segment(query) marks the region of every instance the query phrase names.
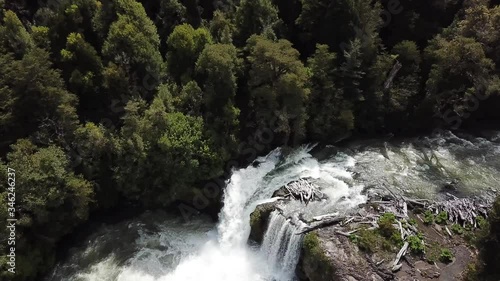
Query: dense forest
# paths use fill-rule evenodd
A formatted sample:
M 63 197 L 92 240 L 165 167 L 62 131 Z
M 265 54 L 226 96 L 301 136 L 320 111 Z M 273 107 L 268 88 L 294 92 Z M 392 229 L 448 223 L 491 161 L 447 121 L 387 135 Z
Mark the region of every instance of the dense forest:
M 7 167 L 16 169 L 17 247 L 18 262 L 15 280 L 34 280 L 53 266 L 57 242 L 88 219 L 90 213 L 114 208 L 128 201 L 145 208 L 168 207 L 180 202 L 191 202 L 202 182 L 224 176 L 230 169 L 278 146 L 293 146 L 308 142 L 331 144 L 351 136 L 396 135 L 420 133 L 438 128 L 455 129 L 472 124 L 500 120 L 500 1 L 483 0 L 91 0 L 0 0 L 0 182 L 7 183 Z M 1 227 L 1 266 L 5 265 L 7 229 Z M 7 219 L 6 191 L 1 189 L 0 220 Z M 2 267 L 2 281 L 11 278 Z M 500 233 L 498 225 L 491 229 Z

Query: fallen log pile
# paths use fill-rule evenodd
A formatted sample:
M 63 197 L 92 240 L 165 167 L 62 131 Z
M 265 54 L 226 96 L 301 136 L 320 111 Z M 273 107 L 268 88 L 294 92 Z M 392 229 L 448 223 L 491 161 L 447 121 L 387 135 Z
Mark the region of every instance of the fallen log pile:
M 409 243 L 408 237 L 413 236 L 417 236 L 419 232 L 414 225 L 409 224 L 408 209 L 417 207 L 423 210 L 429 210 L 434 213 L 446 212 L 448 216 L 448 220 L 453 223 L 470 224 L 477 228 L 477 220 L 479 216 L 487 217 L 488 209 L 491 203 L 480 199 L 458 198 L 451 195 L 451 200 L 433 202 L 428 200 L 409 199 L 404 197 L 398 198 L 388 201 L 371 201 L 370 203 L 377 205 L 379 209 L 374 213 L 359 213 L 355 215 L 341 215 L 337 213 L 328 214 L 314 217 L 308 221 L 300 217 L 302 223 L 302 227 L 296 234 L 301 235 L 323 227 L 332 226 L 338 235 L 349 236 L 366 227 L 361 225 L 367 224 L 372 226 L 366 229 L 371 230 L 379 228 L 378 222 L 380 217 L 385 213 L 393 213 L 395 218 L 393 226 L 400 232 L 401 239 L 404 243 L 402 247 L 397 254 L 395 259 L 390 264 L 388 268 L 394 272 L 399 270 L 402 265 L 399 260 L 407 254 Z M 449 235 L 452 235 L 448 228 L 444 227 Z M 354 224 L 352 227 L 346 228 L 348 224 Z
M 473 225 L 476 228 L 478 224 L 477 220 L 478 216 L 487 217 L 488 213 L 488 206 L 492 204 L 483 201 L 483 200 L 464 198 L 458 198 L 454 197 L 452 200 L 436 202 L 430 204 L 426 206 L 426 209 L 430 210 L 436 214 L 442 212 L 446 212 L 448 216 L 448 220 L 454 223 L 461 224 L 464 226 L 467 224 Z
M 389 201 L 370 201 L 370 203 L 376 204 L 379 208 L 378 214 L 356 215 L 340 215 L 336 213 L 317 216 L 307 221 L 303 219 L 304 226 L 298 234 L 303 234 L 319 228 L 325 227 L 338 224 L 344 226 L 350 223 L 370 224 L 376 227 L 377 225 L 376 221 L 380 216 L 379 214 L 388 213 L 394 214 L 397 218 L 404 219 L 408 219 L 408 207 L 412 208 L 416 205 L 423 210 L 429 210 L 434 213 L 446 212 L 450 222 L 464 225 L 469 224 L 477 228 L 477 222 L 478 216 L 487 217 L 489 206 L 492 204 L 483 200 L 467 198 L 460 198 L 454 197 L 450 200 L 433 202 L 428 200 L 422 200 L 403 198 L 399 198 Z
M 283 187 L 286 192 L 283 196 L 284 198 L 288 199 L 292 198 L 296 200 L 299 200 L 307 205 L 310 202 L 315 201 L 319 201 L 327 198 L 317 185 L 309 181 L 308 179 L 303 178 L 296 181 L 291 182 L 283 186 Z

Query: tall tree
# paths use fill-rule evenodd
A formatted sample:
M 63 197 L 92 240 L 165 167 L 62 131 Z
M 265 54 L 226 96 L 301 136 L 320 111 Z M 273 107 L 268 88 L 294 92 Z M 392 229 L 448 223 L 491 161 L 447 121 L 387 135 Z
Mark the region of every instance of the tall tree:
M 158 32 L 161 38 L 167 38 L 172 32 L 176 26 L 185 23 L 187 20 L 187 10 L 185 6 L 178 0 L 161 0 L 160 3 L 160 7 L 155 21 L 158 28 Z M 163 46 L 166 42 L 162 42 Z
M 60 51 L 63 63 L 63 72 L 66 76 L 67 83 L 70 90 L 78 95 L 80 103 L 80 107 L 84 113 L 83 117 L 87 118 L 97 111 L 98 113 L 101 109 L 101 104 L 95 101 L 101 98 L 103 66 L 101 59 L 95 49 L 84 39 L 82 34 L 76 33 L 72 33 L 67 37 L 66 48 Z
M 437 36 L 426 50 L 427 58 L 433 63 L 429 75 L 426 85 L 427 94 L 426 98 L 432 100 L 434 105 L 434 114 L 442 119 L 455 120 L 452 122 L 444 121 L 453 126 L 459 125 L 454 122 L 463 119 L 463 114 L 467 114 L 468 102 L 475 94 L 484 97 L 489 96 L 492 91 L 498 91 L 498 78 L 493 74 L 494 64 L 485 54 L 482 45 L 472 38 L 457 36 L 447 39 L 441 36 Z
M 194 29 L 190 24 L 184 24 L 176 27 L 172 33 L 168 38 L 167 43 L 169 51 L 167 54 L 167 61 L 169 73 L 172 75 L 176 82 L 184 84 L 191 80 L 198 57 L 206 45 L 212 42 L 212 38 L 208 29 L 202 28 Z
M 361 82 L 364 77 L 366 73 L 362 66 L 363 62 L 362 58 L 363 54 L 361 48 L 361 42 L 358 38 L 353 41 L 351 41 L 347 49 L 343 53 L 343 61 L 339 69 L 340 71 L 341 82 L 340 86 L 344 89 L 344 98 L 348 101 L 358 101 L 363 99 L 363 89 L 361 89 Z
M 496 63 L 497 70 L 500 69 L 500 31 L 498 27 L 500 23 L 500 5 L 489 7 L 489 0 L 470 0 L 465 10 L 465 14 L 464 19 L 458 22 L 458 32 L 465 37 L 470 37 L 474 38 L 483 45 L 486 55 Z
M 181 113 L 175 113 L 169 112 L 168 100 L 158 95 L 149 107 L 142 101 L 129 102 L 122 130 L 115 177 L 119 190 L 129 198 L 142 201 L 145 205 L 167 205 L 176 200 L 192 198 L 194 190 L 194 184 L 199 181 L 211 178 L 219 173 L 220 161 L 212 149 L 210 141 L 204 134 L 203 122 L 200 117 L 187 116 Z
M 76 97 L 67 91 L 59 71 L 53 69 L 49 59 L 49 54 L 44 50 L 35 48 L 30 51 L 20 60 L 14 60 L 12 56 L 5 55 L 0 62 L 5 64 L 0 67 L 0 91 L 2 97 L 8 96 L 11 104 L 5 113 L 11 116 L 11 121 L 2 125 L 2 129 L 10 129 L 12 138 L 25 137 L 32 132 L 38 132 L 39 141 L 47 143 L 55 142 L 59 143 L 74 131 L 78 122 L 75 107 L 77 103 Z
M 420 99 L 419 94 L 421 91 L 421 54 L 415 42 L 411 41 L 402 41 L 394 46 L 390 53 L 395 56 L 395 64 L 400 63 L 400 69 L 395 73 L 395 77 L 389 77 L 391 72 L 386 79 L 394 78 L 388 85 L 389 89 L 385 91 L 385 126 L 392 131 L 410 129 L 405 125 L 409 123 L 412 114 L 417 104 Z M 414 119 L 412 123 L 419 122 Z
M 4 14 L 3 21 L 0 27 L 0 52 L 3 53 L 9 52 L 14 54 L 17 59 L 20 59 L 28 50 L 32 45 L 32 41 L 30 35 L 17 16 L 14 12 L 10 11 L 6 11 Z
M 277 8 L 276 8 L 271 0 L 242 0 L 239 5 L 236 11 L 235 19 L 237 34 L 237 43 L 243 45 L 248 38 L 253 34 L 274 33 L 273 29 L 274 29 L 279 20 Z
M 302 4 L 302 11 L 296 23 L 303 29 L 305 33 L 302 37 L 312 44 L 311 49 L 318 43 L 322 44 L 326 44 L 334 51 L 338 52 L 343 51 L 349 48 L 349 42 L 357 38 L 361 41 L 361 48 L 364 55 L 373 59 L 379 44 L 378 33 L 381 23 L 380 13 L 381 7 L 378 1 L 373 2 L 362 0 L 301 0 Z
M 50 146 L 46 148 L 39 148 L 26 139 L 20 139 L 11 147 L 12 151 L 7 155 L 8 167 L 14 169 L 17 175 L 22 175 L 22 177 L 16 177 L 16 216 L 17 220 L 16 229 L 16 276 L 17 280 L 33 280 L 38 274 L 46 272 L 54 259 L 56 241 L 73 230 L 75 226 L 87 219 L 89 209 L 93 196 L 93 187 L 91 183 L 74 174 L 67 157 L 61 148 L 54 146 Z M 0 212 L 3 216 L 6 213 Z
M 141 4 L 131 0 L 116 0 L 116 2 L 121 4 L 126 8 L 110 26 L 108 35 L 102 49 L 103 55 L 116 64 L 120 66 L 127 72 L 132 85 L 134 85 L 140 94 L 146 95 L 159 84 L 159 79 L 162 74 L 163 61 L 159 50 L 160 40 L 155 26 L 152 21 L 148 18 Z M 149 84 L 144 83 L 147 78 L 153 78 L 148 80 Z
M 354 127 L 354 117 L 352 109 L 352 104 L 343 100 L 343 91 L 339 88 L 335 84 L 338 79 L 338 71 L 336 54 L 329 51 L 328 45 L 318 45 L 315 54 L 307 61 L 311 72 L 310 85 L 311 83 L 311 95 L 308 106 L 309 121 L 307 122 L 308 126 L 308 136 L 311 140 L 327 142 L 331 142 L 346 136 Z
M 229 19 L 225 13 L 219 10 L 215 10 L 213 18 L 210 22 L 209 28 L 215 42 L 226 44 L 231 44 L 233 41 L 233 36 L 236 30 L 235 24 Z
M 288 144 L 292 145 L 296 144 L 305 136 L 306 104 L 310 91 L 307 86 L 308 72 L 299 58 L 299 52 L 293 48 L 291 43 L 286 40 L 280 40 L 276 42 L 266 39 L 261 36 L 253 36 L 248 42 L 247 48 L 250 53 L 248 60 L 250 69 L 248 76 L 248 86 L 250 94 L 250 103 L 252 126 L 256 131 L 271 131 L 273 135 L 272 145 Z
M 235 107 L 235 97 L 237 89 L 237 73 L 241 65 L 237 55 L 237 50 L 233 45 L 217 44 L 207 45 L 201 54 L 196 64 L 196 71 L 200 77 L 202 87 L 204 92 L 203 103 L 204 120 L 213 138 L 222 150 L 224 159 L 229 159 L 229 154 L 235 150 L 238 124 L 239 109 Z

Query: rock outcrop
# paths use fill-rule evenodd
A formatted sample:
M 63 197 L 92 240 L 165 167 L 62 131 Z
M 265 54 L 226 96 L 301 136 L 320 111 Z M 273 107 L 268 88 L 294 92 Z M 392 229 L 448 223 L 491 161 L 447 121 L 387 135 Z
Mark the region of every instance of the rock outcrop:
M 277 208 L 278 201 L 273 201 L 275 202 L 271 202 L 258 205 L 255 210 L 251 213 L 250 218 L 251 231 L 250 234 L 249 239 L 260 244 L 261 244 L 267 227 L 270 214 Z
M 336 234 L 334 228 L 327 227 L 308 233 L 304 239 L 301 258 L 297 268 L 297 274 L 301 280 L 316 281 L 382 281 L 389 277 L 390 273 L 385 273 L 370 264 L 364 254 L 360 251 L 356 245 L 350 242 L 348 238 L 341 235 Z
M 372 201 L 359 206 L 357 213 L 342 215 L 335 213 L 314 217 L 308 220 L 299 214 L 288 214 L 288 220 L 291 224 L 300 225 L 299 230 L 291 235 L 304 235 L 300 258 L 296 269 L 297 277 L 302 281 L 377 281 L 394 280 L 407 281 L 411 280 L 434 281 L 461 280 L 464 271 L 475 255 L 465 245 L 467 244 L 460 232 L 460 224 L 468 222 L 472 228 L 468 231 L 470 236 L 474 234 L 477 217 L 467 214 L 477 212 L 486 214 L 487 207 L 473 200 L 456 198 L 442 202 L 403 198 L 389 198 L 388 200 Z M 290 190 L 283 188 L 274 193 L 281 199 L 259 205 L 251 215 L 251 230 L 250 239 L 260 244 L 263 240 L 271 213 L 276 209 L 283 215 L 284 205 L 290 200 L 298 200 L 293 196 L 282 198 L 290 194 Z M 444 217 L 438 224 L 427 216 Z M 452 257 L 446 260 L 441 257 L 446 249 Z M 451 232 L 448 227 L 454 227 L 456 233 Z M 422 214 L 424 207 L 428 212 Z M 423 220 L 421 216 L 426 216 Z

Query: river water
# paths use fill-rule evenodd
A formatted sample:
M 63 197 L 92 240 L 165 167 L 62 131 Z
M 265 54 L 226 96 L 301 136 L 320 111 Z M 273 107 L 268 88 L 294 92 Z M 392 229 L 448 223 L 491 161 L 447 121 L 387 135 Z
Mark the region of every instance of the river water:
M 459 196 L 478 196 L 492 198 L 500 188 L 500 133 L 489 133 L 486 137 L 458 136 L 448 132 L 438 136 L 417 138 L 390 142 L 378 141 L 352 143 L 346 147 L 338 148 L 330 147 L 321 151 L 313 150 L 313 146 L 304 146 L 285 153 L 280 149 L 276 149 L 266 156 L 258 159 L 259 165 L 233 171 L 224 192 L 224 206 L 220 213 L 218 223 L 213 225 L 208 218 L 201 217 L 186 220 L 161 212 L 147 212 L 134 219 L 103 226 L 86 239 L 83 245 L 71 249 L 68 258 L 57 266 L 44 281 L 192 281 L 196 280 L 213 281 L 296 281 L 294 272 L 300 253 L 302 235 L 296 235 L 297 227 L 289 223 L 283 216 L 273 212 L 261 247 L 248 244 L 250 214 L 258 204 L 270 198 L 275 190 L 289 182 L 304 177 L 310 177 L 328 197 L 327 201 L 313 202 L 306 206 L 298 202 L 289 203 L 284 211 L 291 216 L 299 214 L 309 217 L 335 212 L 349 212 L 365 201 L 369 193 L 386 194 L 390 192 L 414 197 L 427 198 L 441 197 L 446 192 L 451 192 Z M 455 188 L 442 190 L 444 186 L 451 182 Z

